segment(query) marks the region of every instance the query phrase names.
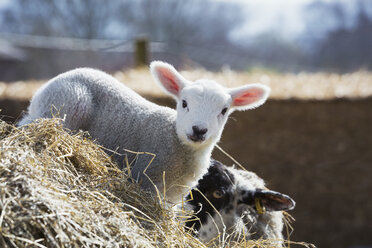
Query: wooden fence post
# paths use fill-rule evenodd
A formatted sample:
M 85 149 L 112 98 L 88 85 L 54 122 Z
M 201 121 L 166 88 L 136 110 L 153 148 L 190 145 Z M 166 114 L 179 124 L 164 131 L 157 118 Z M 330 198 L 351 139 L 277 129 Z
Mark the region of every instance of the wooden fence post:
M 135 40 L 135 65 L 136 67 L 147 66 L 148 64 L 148 39 L 146 38 L 139 38 Z

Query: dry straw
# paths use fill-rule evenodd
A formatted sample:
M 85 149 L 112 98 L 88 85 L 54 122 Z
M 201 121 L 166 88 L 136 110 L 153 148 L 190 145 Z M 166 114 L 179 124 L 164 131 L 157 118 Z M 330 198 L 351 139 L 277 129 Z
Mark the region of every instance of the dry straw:
M 261 83 L 270 86 L 271 90 L 270 99 L 295 99 L 318 100 L 327 100 L 341 98 L 347 98 L 354 99 L 368 97 L 372 97 L 372 72 L 366 71 L 358 71 L 346 74 L 324 73 L 300 73 L 296 74 L 286 73 L 283 74 L 265 71 L 238 72 L 227 69 L 217 72 L 212 72 L 198 69 L 180 72 L 186 79 L 193 80 L 204 78 L 212 79 L 228 87 L 235 87 L 250 83 Z M 154 87 L 154 82 L 150 74 L 147 69 L 120 71 L 113 74 L 117 79 L 136 91 L 142 95 L 157 96 L 164 94 L 159 87 Z M 20 81 L 11 83 L 0 82 L 0 99 L 13 99 L 26 100 L 31 98 L 37 90 L 45 81 Z
M 183 226 L 184 219 L 175 217 L 178 215 L 186 215 L 178 213 L 156 196 L 143 192 L 137 184 L 131 183 L 127 176 L 115 166 L 103 150 L 88 138 L 88 134 L 81 132 L 71 134 L 62 128 L 59 119 L 37 121 L 20 129 L 0 121 L 0 247 L 207 247 L 186 231 Z M 274 247 L 274 241 L 259 240 L 228 244 L 229 247 L 252 247 L 263 248 Z

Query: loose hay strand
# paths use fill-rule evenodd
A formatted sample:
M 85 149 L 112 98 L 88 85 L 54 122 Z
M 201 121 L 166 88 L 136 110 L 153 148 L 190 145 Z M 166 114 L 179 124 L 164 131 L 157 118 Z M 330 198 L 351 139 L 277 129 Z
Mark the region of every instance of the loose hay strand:
M 233 157 L 223 149 L 217 144 L 216 143 L 216 147 L 226 156 L 230 159 L 243 170 L 246 170 L 244 166 L 240 163 Z

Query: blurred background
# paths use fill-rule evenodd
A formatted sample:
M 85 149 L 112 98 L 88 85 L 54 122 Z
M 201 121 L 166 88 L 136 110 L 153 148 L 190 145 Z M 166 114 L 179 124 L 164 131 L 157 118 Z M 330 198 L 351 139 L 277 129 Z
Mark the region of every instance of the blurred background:
M 296 220 L 292 225 L 294 230 L 289 239 L 313 243 L 319 247 L 338 248 L 372 248 L 372 72 L 372 2 L 367 0 L 212 0 L 42 0 L 0 0 L 0 100 L 1 118 L 13 123 L 27 107 L 30 97 L 42 83 L 60 73 L 78 67 L 96 67 L 111 73 L 149 99 L 158 103 L 174 106 L 172 101 L 154 90 L 154 85 L 147 70 L 135 68 L 155 59 L 166 61 L 183 70 L 187 78 L 209 77 L 227 85 L 260 82 L 272 87 L 272 98 L 261 108 L 245 113 L 236 113 L 225 129 L 221 146 L 245 166 L 265 179 L 269 188 L 288 194 L 296 200 L 298 206 L 291 213 Z M 231 161 L 216 150 L 213 156 L 231 165 Z
M 181 1 L 171 0 L 113 0 L 109 1 L 95 0 L 0 0 L 0 80 L 17 80 L 27 78 L 43 78 L 53 76 L 62 71 L 79 66 L 93 66 L 112 71 L 133 66 L 133 41 L 141 37 L 147 37 L 151 43 L 150 49 L 152 56 L 166 60 L 178 66 L 182 65 L 201 66 L 210 70 L 220 70 L 224 65 L 236 70 L 250 70 L 261 68 L 277 71 L 295 72 L 324 70 L 338 72 L 347 72 L 372 68 L 372 4 L 367 0 L 250 0 L 242 1 L 194 0 Z

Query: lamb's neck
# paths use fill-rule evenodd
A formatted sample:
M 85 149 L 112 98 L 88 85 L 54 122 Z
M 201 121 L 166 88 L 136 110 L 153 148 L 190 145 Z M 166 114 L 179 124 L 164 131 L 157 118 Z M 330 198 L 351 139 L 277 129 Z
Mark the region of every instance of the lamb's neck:
M 197 180 L 201 178 L 207 171 L 208 168 L 210 164 L 211 155 L 213 148 L 212 144 L 211 146 L 200 147 L 199 149 L 195 148 L 194 152 L 195 156 L 194 155 L 193 165 L 191 165 L 191 167 L 194 166 L 193 172 L 194 170 L 194 175 L 193 175 Z
M 212 146 L 204 146 L 199 148 L 187 146 L 184 143 L 182 148 L 183 157 L 182 162 L 177 159 L 177 162 L 180 162 L 176 171 L 177 176 L 175 179 L 172 175 L 169 179 L 173 186 L 168 187 L 167 192 L 167 196 L 170 201 L 174 203 L 182 202 L 182 197 L 186 196 L 191 188 L 195 187 L 199 179 L 206 173 L 207 173 L 210 162 L 211 153 L 213 148 Z
M 204 165 L 209 165 L 210 160 L 212 151 L 213 150 L 213 146 L 208 146 L 200 149 L 196 149 L 195 154 L 196 154 L 196 158 L 198 158 L 198 160 L 199 164 Z

